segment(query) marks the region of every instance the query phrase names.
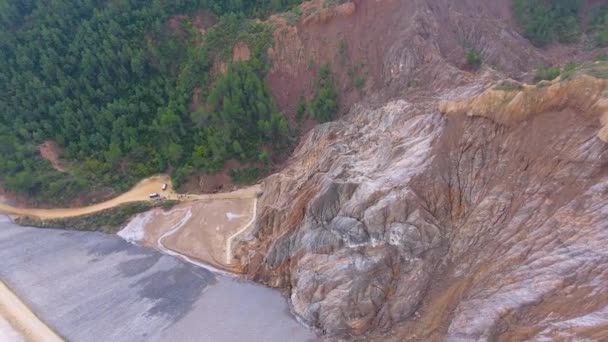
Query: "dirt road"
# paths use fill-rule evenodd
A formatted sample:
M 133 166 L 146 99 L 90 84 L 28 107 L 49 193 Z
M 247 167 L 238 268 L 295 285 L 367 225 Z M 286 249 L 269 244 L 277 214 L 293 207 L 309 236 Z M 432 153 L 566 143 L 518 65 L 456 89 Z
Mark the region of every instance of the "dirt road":
M 97 212 L 131 202 L 144 201 L 149 200 L 149 194 L 154 193 L 158 193 L 167 199 L 185 201 L 212 199 L 228 199 L 249 198 L 254 197 L 259 190 L 259 186 L 252 187 L 235 191 L 230 193 L 206 194 L 199 195 L 183 194 L 178 194 L 174 191 L 169 177 L 165 175 L 160 175 L 143 180 L 127 192 L 117 197 L 105 202 L 86 207 L 76 208 L 41 209 L 29 208 L 17 208 L 0 202 L 0 213 L 11 215 L 24 215 L 36 217 L 43 219 L 53 219 L 80 216 Z M 168 185 L 166 190 L 162 191 L 163 183 Z
M 34 216 L 43 219 L 52 219 L 79 216 L 89 214 L 118 206 L 125 203 L 149 200 L 149 193 L 162 193 L 162 195 L 170 199 L 177 199 L 177 195 L 173 190 L 170 183 L 170 178 L 167 176 L 155 176 L 142 181 L 130 190 L 119 196 L 105 202 L 86 207 L 76 208 L 41 209 L 29 208 L 18 208 L 0 203 L 0 213 L 12 215 L 21 215 Z M 162 191 L 162 184 L 168 184 L 167 191 Z
M 28 341 L 38 341 L 59 342 L 63 341 L 60 337 L 45 324 L 0 280 L 0 318 L 4 318 L 10 325 Z
M 257 214 L 257 196 L 253 201 L 253 209 L 251 215 L 251 219 L 244 225 L 242 229 L 229 236 L 226 242 L 226 264 L 231 265 L 233 261 L 233 255 L 232 244 L 234 239 L 245 232 L 248 228 L 249 229 L 254 222 Z

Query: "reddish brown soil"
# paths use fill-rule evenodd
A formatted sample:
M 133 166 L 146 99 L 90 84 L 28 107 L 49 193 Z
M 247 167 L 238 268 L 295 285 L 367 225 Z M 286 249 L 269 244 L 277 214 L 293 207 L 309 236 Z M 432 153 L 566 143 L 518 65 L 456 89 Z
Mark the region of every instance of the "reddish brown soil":
M 366 38 L 353 24 L 361 20 L 358 8 L 365 10 L 366 4 L 361 5 L 350 2 L 338 7 L 323 8 L 323 1 L 311 1 L 302 6 L 302 19 L 293 27 L 282 16 L 274 16 L 269 20 L 276 25 L 274 35 L 275 45 L 269 52 L 274 64 L 266 79 L 278 106 L 288 117 L 293 126 L 298 102 L 301 96 L 311 100 L 315 92 L 315 82 L 320 66 L 330 64 L 334 77 L 334 82 L 340 95 L 341 112 L 345 112 L 355 102 L 361 99 L 366 90 L 370 88 L 379 74 L 370 69 L 370 64 L 366 60 L 371 49 L 364 50 L 359 48 Z M 354 86 L 354 80 L 357 76 L 366 80 L 360 90 Z M 304 125 L 304 132 L 310 129 L 312 125 Z
M 197 110 L 203 104 L 202 89 L 198 87 L 193 90 L 192 98 L 190 106 L 190 110 L 193 111 Z
M 502 47 L 495 42 L 501 39 L 500 32 L 493 38 L 489 32 L 492 28 L 484 18 L 479 19 L 475 26 L 479 32 L 475 32 L 459 19 L 482 10 L 473 3 L 451 9 L 450 5 L 435 1 L 422 11 L 423 5 L 414 1 L 377 1 L 351 0 L 339 6 L 325 7 L 325 0 L 310 0 L 301 6 L 302 15 L 298 22 L 291 25 L 284 16 L 276 15 L 269 19 L 275 26 L 274 36 L 275 44 L 268 52 L 274 64 L 266 80 L 280 110 L 286 114 L 293 126 L 298 101 L 301 96 L 311 99 L 315 91 L 315 81 L 320 65 L 330 64 L 339 96 L 340 114 L 346 113 L 355 102 L 373 100 L 380 96 L 388 98 L 415 92 L 419 90 L 434 91 L 449 80 L 448 76 L 437 85 L 432 83 L 441 72 L 446 73 L 449 64 L 466 68 L 465 53 L 468 45 L 483 51 L 484 64 L 489 65 L 514 78 L 525 79 L 523 74 L 542 64 L 561 64 L 591 60 L 601 50 L 588 48 L 591 38 L 583 36 L 578 44 L 566 45 L 553 45 L 538 51 L 528 41 L 521 39 L 502 39 Z M 518 30 L 512 16 L 510 0 L 500 0 L 484 3 L 483 10 L 487 16 L 498 18 L 506 30 Z M 415 56 L 398 56 L 403 51 L 395 50 L 395 41 L 410 41 L 409 46 L 419 50 Z M 583 10 L 583 16 L 588 18 L 588 14 L 601 0 L 587 0 Z M 419 67 L 419 72 L 408 75 L 407 80 L 397 75 Z M 407 71 L 387 69 L 388 64 L 399 65 Z M 305 125 L 302 134 L 310 129 L 310 125 Z M 437 16 L 437 22 L 430 20 L 433 16 Z M 521 51 L 520 55 L 513 54 L 517 49 Z M 468 70 L 473 74 L 482 71 Z
M 244 61 L 248 61 L 251 57 L 251 52 L 247 44 L 243 42 L 239 42 L 234 46 L 233 51 L 233 61 L 235 62 Z
M 213 174 L 196 173 L 188 177 L 185 183 L 180 187 L 180 191 L 188 193 L 210 193 L 227 192 L 235 190 L 237 188 L 229 174 L 230 170 L 245 167 L 250 167 L 250 164 L 244 164 L 234 160 L 229 160 L 220 172 Z
M 49 161 L 56 170 L 60 172 L 67 172 L 67 167 L 61 159 L 62 151 L 55 141 L 48 140 L 38 146 L 39 152 L 41 157 Z
M 28 200 L 24 196 L 10 192 L 4 189 L 0 186 L 0 204 L 2 203 L 15 206 L 24 206 L 28 204 Z

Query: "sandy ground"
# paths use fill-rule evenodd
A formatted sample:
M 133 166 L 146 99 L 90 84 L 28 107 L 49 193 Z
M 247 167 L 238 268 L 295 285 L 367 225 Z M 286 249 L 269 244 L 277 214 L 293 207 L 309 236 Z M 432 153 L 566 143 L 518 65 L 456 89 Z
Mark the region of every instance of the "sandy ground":
M 0 281 L 0 341 L 19 341 L 23 340 L 36 342 L 41 341 L 48 342 L 63 341 L 60 337 L 38 318 L 2 281 Z
M 130 244 L 116 236 L 97 233 L 74 232 L 46 229 L 36 229 L 16 226 L 0 218 L 0 278 L 45 322 L 67 340 L 77 342 L 100 341 L 128 342 L 169 341 L 246 341 L 259 342 L 268 341 L 303 342 L 317 339 L 313 333 L 301 325 L 290 315 L 286 299 L 277 291 L 256 284 L 218 275 L 148 248 Z
M 61 150 L 57 143 L 53 142 L 55 141 L 48 140 L 38 146 L 40 156 L 50 162 L 54 169 L 60 172 L 66 172 L 67 168 L 64 164 L 61 159 Z
M 241 198 L 213 199 L 198 200 L 194 202 L 181 204 L 168 212 L 156 210 L 138 215 L 118 234 L 129 241 L 158 249 L 166 248 L 186 256 L 223 269 L 230 269 L 230 260 L 227 248 L 229 241 L 251 222 L 254 216 L 255 192 L 250 189 L 245 189 L 239 193 L 249 197 Z
M 199 195 L 185 194 L 178 194 L 174 191 L 169 177 L 165 175 L 160 175 L 143 180 L 127 192 L 111 200 L 90 206 L 78 208 L 37 209 L 33 208 L 20 208 L 14 207 L 2 202 L 2 198 L 0 198 L 0 213 L 11 215 L 24 215 L 37 217 L 43 219 L 53 219 L 79 216 L 93 213 L 121 205 L 125 203 L 149 200 L 149 193 L 158 193 L 168 199 L 185 201 L 215 199 L 249 198 L 254 197 L 259 190 L 259 186 L 252 187 L 235 191 L 230 193 L 206 194 Z M 162 191 L 162 184 L 168 184 L 167 191 Z

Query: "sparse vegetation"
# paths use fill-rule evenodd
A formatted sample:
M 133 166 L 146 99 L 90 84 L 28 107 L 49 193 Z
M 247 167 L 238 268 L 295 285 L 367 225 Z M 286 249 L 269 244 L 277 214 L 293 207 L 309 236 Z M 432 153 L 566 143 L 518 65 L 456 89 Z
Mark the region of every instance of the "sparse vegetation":
M 353 82 L 354 86 L 359 90 L 362 90 L 364 86 L 366 81 L 364 77 L 360 75 L 356 75 Z
M 597 63 L 592 63 L 584 66 L 581 68 L 583 72 L 594 77 L 604 79 L 608 79 L 608 63 L 606 62 L 595 62 Z
M 536 71 L 534 79 L 535 82 L 543 81 L 544 80 L 551 81 L 560 76 L 561 72 L 561 70 L 559 66 L 554 67 L 540 66 Z
M 359 63 L 349 68 L 348 73 L 348 75 L 352 83 L 359 91 L 363 90 L 364 87 L 366 83 L 366 75 L 364 74 L 364 70 L 365 64 L 363 63 Z
M 578 15 L 582 4 L 582 0 L 554 0 L 546 1 L 514 0 L 513 3 L 514 16 L 522 29 L 525 36 L 538 46 L 543 46 L 556 41 L 563 43 L 571 43 L 577 41 L 581 33 L 581 27 Z
M 338 110 L 338 96 L 334 86 L 329 65 L 326 64 L 320 68 L 319 74 L 317 79 L 316 86 L 317 91 L 310 105 L 310 112 L 317 121 L 322 122 L 332 121 Z
M 233 180 L 236 184 L 245 185 L 252 184 L 260 178 L 261 174 L 261 170 L 259 168 L 251 167 L 253 168 L 234 169 L 230 171 L 230 175 Z
M 565 65 L 561 73 L 561 80 L 569 80 L 573 78 L 575 74 L 577 69 L 577 65 L 574 63 L 569 63 Z
M 125 225 L 130 218 L 137 214 L 156 208 L 161 208 L 165 210 L 171 209 L 177 202 L 175 201 L 166 200 L 154 202 L 136 202 L 124 204 L 114 208 L 108 209 L 92 214 L 68 218 L 45 220 L 26 216 L 17 218 L 15 222 L 23 226 L 28 226 L 42 228 L 50 228 L 70 230 L 102 232 L 108 234 L 115 234 Z
M 604 47 L 608 46 L 608 28 L 604 28 L 596 32 L 595 36 L 595 40 L 598 47 Z
M 420 81 L 417 79 L 412 79 L 408 81 L 407 86 L 409 88 L 416 88 L 420 85 Z
M 292 10 L 288 11 L 283 14 L 284 18 L 287 20 L 288 24 L 292 26 L 296 25 L 302 16 L 302 12 L 298 2 L 298 4 L 293 7 Z
M 558 66 L 549 67 L 547 66 L 540 66 L 536 71 L 534 78 L 534 82 L 551 81 L 559 77 L 563 81 L 571 79 L 575 76 L 578 66 L 574 63 L 569 63 L 562 67 Z
M 482 64 L 482 58 L 481 53 L 477 50 L 472 48 L 467 50 L 466 55 L 466 59 L 467 63 L 471 68 L 476 69 L 480 68 Z
M 522 84 L 516 81 L 512 80 L 504 80 L 500 82 L 492 89 L 496 90 L 505 91 L 514 91 L 521 90 L 525 87 Z
M 604 47 L 608 46 L 608 5 L 602 5 L 592 11 L 595 14 L 590 22 L 589 27 L 589 31 L 593 38 L 597 47 Z
M 346 59 L 346 55 L 347 49 L 348 48 L 346 40 L 343 38 L 339 40 L 338 45 L 338 55 L 341 63 L 344 63 Z
M 348 1 L 349 0 L 324 0 L 323 7 L 325 8 L 342 4 Z
M 307 107 L 306 100 L 304 96 L 300 96 L 297 107 L 296 112 L 296 120 L 301 123 L 304 119 L 306 115 Z

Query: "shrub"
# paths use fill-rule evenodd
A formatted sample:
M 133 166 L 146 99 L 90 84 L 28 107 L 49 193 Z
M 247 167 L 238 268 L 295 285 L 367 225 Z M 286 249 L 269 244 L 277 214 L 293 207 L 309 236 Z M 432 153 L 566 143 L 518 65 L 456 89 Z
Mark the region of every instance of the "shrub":
M 40 228 L 47 228 L 95 232 L 100 232 L 108 234 L 115 234 L 127 223 L 129 219 L 135 215 L 159 207 L 167 211 L 177 204 L 178 201 L 166 200 L 155 202 L 137 202 L 127 203 L 114 208 L 103 210 L 99 212 L 81 216 L 57 219 L 43 220 L 37 218 L 24 216 L 16 219 L 15 223 L 24 226 L 28 226 Z
M 364 72 L 365 64 L 363 63 L 357 63 L 349 68 L 348 73 L 348 75 L 351 81 L 355 87 L 356 88 L 360 91 L 362 91 L 366 83 L 366 73 Z
M 568 63 L 564 68 L 561 74 L 561 80 L 567 80 L 572 79 L 576 72 L 577 66 L 575 63 Z
M 306 101 L 304 97 L 305 96 L 300 96 L 297 107 L 296 114 L 296 119 L 299 123 L 300 122 L 304 120 L 307 109 Z
M 317 121 L 322 122 L 331 121 L 334 117 L 338 110 L 338 96 L 334 86 L 329 66 L 327 64 L 321 67 L 317 81 L 317 91 L 312 101 L 310 110 L 313 116 Z
M 536 71 L 536 72 L 534 79 L 536 83 L 537 82 L 545 80 L 549 81 L 553 80 L 559 76 L 561 72 L 560 67 L 552 67 L 540 66 Z
M 595 14 L 591 20 L 589 26 L 589 30 L 593 35 L 596 46 L 600 47 L 604 47 L 608 46 L 608 5 L 603 5 L 593 10 Z
M 516 81 L 512 80 L 504 80 L 500 82 L 492 89 L 496 90 L 505 91 L 512 91 L 519 90 L 523 89 L 523 85 L 520 83 Z
M 348 48 L 346 40 L 343 37 L 338 43 L 338 53 L 341 64 L 345 62 L 347 50 Z
M 482 58 L 481 54 L 478 50 L 474 49 L 468 49 L 466 53 L 466 58 L 467 64 L 471 67 L 475 69 L 478 69 L 482 64 Z
M 252 184 L 260 177 L 261 173 L 260 169 L 256 168 L 244 168 L 240 169 L 233 169 L 229 172 L 231 177 L 236 184 Z
M 570 43 L 576 41 L 581 33 L 580 25 L 578 15 L 582 4 L 580 0 L 563 0 L 545 1 L 513 0 L 513 10 L 515 18 L 523 31 L 523 35 L 527 38 L 534 44 L 538 46 L 543 46 L 551 43 L 556 40 L 563 43 Z
M 598 31 L 595 35 L 595 42 L 598 47 L 604 47 L 608 46 L 608 27 Z

